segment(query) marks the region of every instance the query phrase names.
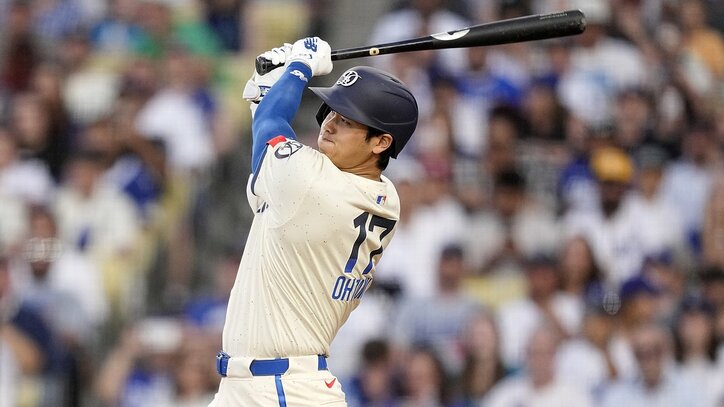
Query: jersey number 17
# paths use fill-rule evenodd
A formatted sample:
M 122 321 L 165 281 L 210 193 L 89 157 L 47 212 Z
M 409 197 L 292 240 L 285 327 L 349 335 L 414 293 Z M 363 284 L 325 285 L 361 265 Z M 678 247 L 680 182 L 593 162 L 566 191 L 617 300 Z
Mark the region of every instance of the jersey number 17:
M 371 214 L 368 212 L 364 212 L 355 218 L 353 223 L 355 228 L 359 228 L 359 233 L 355 242 L 352 248 L 351 253 L 346 263 L 344 273 L 350 273 L 354 268 L 358 259 L 360 247 L 367 237 L 367 232 L 374 232 L 376 227 L 382 228 L 379 238 L 380 244 L 385 237 L 392 231 L 397 221 Z M 371 251 L 369 261 L 362 273 L 363 275 L 369 273 L 373 266 L 373 258 L 383 252 L 383 248 L 381 245 L 376 249 Z

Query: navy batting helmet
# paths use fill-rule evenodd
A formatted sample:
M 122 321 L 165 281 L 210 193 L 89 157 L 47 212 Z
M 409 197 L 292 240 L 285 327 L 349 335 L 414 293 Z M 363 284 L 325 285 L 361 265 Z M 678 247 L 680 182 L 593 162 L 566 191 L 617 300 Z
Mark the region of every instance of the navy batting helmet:
M 343 73 L 334 85 L 327 88 L 317 87 L 309 88 L 324 101 L 316 114 L 317 122 L 321 125 L 328 113 L 333 110 L 346 117 L 365 125 L 382 131 L 391 135 L 394 141 L 392 156 L 394 159 L 403 148 L 415 130 L 418 117 L 418 107 L 415 98 L 400 80 L 378 69 L 364 66 L 359 66 L 350 69 Z

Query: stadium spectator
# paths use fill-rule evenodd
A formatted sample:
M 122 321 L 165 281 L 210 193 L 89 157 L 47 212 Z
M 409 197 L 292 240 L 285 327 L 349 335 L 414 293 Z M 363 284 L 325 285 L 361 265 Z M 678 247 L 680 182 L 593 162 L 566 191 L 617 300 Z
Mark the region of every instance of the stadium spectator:
M 97 343 L 97 330 L 101 325 L 107 309 L 100 282 L 100 275 L 83 273 L 89 269 L 81 267 L 68 268 L 68 257 L 60 263 L 61 249 L 57 238 L 55 221 L 50 213 L 42 209 L 32 209 L 30 215 L 30 232 L 24 248 L 27 264 L 28 282 L 22 288 L 19 295 L 22 301 L 38 313 L 54 334 L 49 371 L 43 382 L 43 386 L 53 393 L 50 399 L 61 400 L 63 405 L 79 405 L 82 397 L 81 389 L 86 387 L 87 377 L 83 376 L 86 368 L 83 364 L 89 359 L 90 351 Z
M 0 257 L 0 391 L 0 400 L 10 405 L 25 402 L 34 403 L 40 407 L 51 406 L 59 400 L 62 394 L 57 392 L 58 388 L 53 385 L 53 360 L 57 355 L 53 348 L 55 339 L 51 329 L 34 309 L 16 295 L 8 258 L 3 253 Z
M 574 38 L 577 46 L 571 48 L 570 67 L 560 80 L 557 88 L 562 102 L 569 111 L 589 125 L 597 126 L 607 123 L 613 116 L 615 95 L 622 89 L 646 85 L 647 78 L 643 59 L 640 51 L 629 43 L 612 37 L 606 30 L 611 17 L 611 7 L 609 2 L 604 0 L 581 0 L 568 2 L 571 8 L 582 10 L 587 17 L 587 27 L 584 33 Z
M 170 400 L 165 403 L 161 402 L 157 405 L 167 407 L 205 407 L 213 400 L 215 391 L 218 387 L 218 378 L 214 361 L 205 356 L 209 353 L 215 351 L 217 345 L 211 346 L 207 341 L 203 340 L 203 336 L 198 338 L 187 332 L 184 336 L 188 337 L 180 346 L 174 358 L 173 374 L 174 390 Z
M 642 275 L 655 286 L 659 293 L 656 308 L 656 319 L 671 324 L 673 323 L 677 309 L 687 293 L 687 276 L 684 268 L 676 263 L 671 252 L 665 251 L 655 255 L 647 256 L 642 271 Z
M 95 388 L 96 394 L 100 401 L 109 405 L 135 406 L 160 405 L 170 405 L 175 396 L 174 372 L 177 361 L 176 354 L 184 340 L 181 324 L 178 320 L 167 317 L 148 317 L 130 326 L 126 327 L 111 351 L 104 360 L 96 378 Z
M 365 406 L 376 407 L 391 407 L 396 406 L 396 397 L 400 383 L 395 381 L 396 374 L 393 362 L 393 355 L 387 341 L 376 339 L 366 342 L 362 348 L 360 366 L 356 375 L 346 382 L 344 386 L 347 397 L 347 401 L 350 407 L 361 407 Z
M 716 405 L 724 400 L 724 383 L 720 378 L 724 371 L 717 363 L 717 345 L 714 327 L 715 310 L 713 306 L 701 298 L 695 297 L 689 297 L 682 302 L 679 310 L 679 314 L 674 324 L 674 355 L 680 367 L 682 374 L 694 382 L 702 385 L 707 400 L 709 405 Z
M 218 39 L 222 48 L 227 51 L 237 52 L 244 48 L 246 37 L 244 32 L 242 23 L 244 19 L 246 8 L 245 0 L 213 0 L 206 3 L 205 12 L 205 20 L 209 27 L 214 33 Z M 322 34 L 315 31 L 316 36 Z
M 631 206 L 625 198 L 628 189 L 633 179 L 633 163 L 629 156 L 620 149 L 610 147 L 597 150 L 593 155 L 590 163 L 597 180 L 600 191 L 599 207 L 593 210 L 578 210 L 567 213 L 564 222 L 567 236 L 583 236 L 591 247 L 598 263 L 601 267 L 605 283 L 615 286 L 640 272 L 646 253 L 645 240 L 646 226 L 640 218 L 634 217 Z
M 676 209 L 677 216 L 682 222 L 688 246 L 697 256 L 701 253 L 701 236 L 707 200 L 711 192 L 713 179 L 721 154 L 716 147 L 712 126 L 705 124 L 697 124 L 687 129 L 682 139 L 682 156 L 668 166 L 663 177 L 661 189 L 664 199 Z
M 413 207 L 408 216 L 406 231 L 404 241 L 391 245 L 385 255 L 396 249 L 397 254 L 383 261 L 381 270 L 390 269 L 398 269 L 392 272 L 400 279 L 403 296 L 409 298 L 421 298 L 433 296 L 438 290 L 438 278 L 437 267 L 440 254 L 445 247 L 459 242 L 465 227 L 465 213 L 461 205 L 452 193 L 452 187 L 450 183 L 450 173 L 444 168 L 439 168 L 431 165 L 426 167 L 417 162 L 413 167 L 422 169 L 424 175 L 420 178 L 420 173 L 413 176 L 413 186 L 416 188 Z M 415 252 L 411 259 L 408 252 L 400 252 L 408 243 Z
M 418 36 L 455 30 L 469 25 L 464 18 L 446 9 L 444 0 L 414 0 L 406 7 L 391 12 L 383 16 L 375 25 L 370 38 L 370 44 L 377 44 L 397 41 Z M 449 49 L 440 53 L 438 63 L 441 68 L 451 73 L 460 72 L 465 66 L 465 51 L 461 49 Z M 374 63 L 383 69 L 389 69 L 390 58 L 378 58 Z M 428 53 L 428 57 L 433 55 Z
M 439 356 L 429 348 L 419 347 L 410 352 L 407 360 L 403 368 L 403 390 L 402 395 L 397 404 L 401 407 L 442 407 L 451 401 L 451 393 L 444 368 Z
M 675 208 L 662 196 L 662 179 L 668 160 L 668 153 L 661 147 L 650 144 L 638 144 L 639 146 L 633 157 L 636 169 L 635 183 L 637 188 L 631 190 L 626 198 L 632 218 L 637 219 L 640 223 L 639 235 L 645 254 L 651 256 L 655 256 L 661 253 L 667 252 L 679 259 L 686 254 L 686 238 L 683 225 L 678 221 Z
M 0 128 L 0 196 L 19 200 L 26 204 L 33 205 L 43 205 L 49 203 L 54 185 L 47 168 L 43 162 L 31 159 L 21 160 L 14 135 L 4 128 Z
M 65 36 L 58 50 L 58 57 L 65 76 L 62 92 L 65 106 L 74 125 L 81 127 L 108 116 L 111 112 L 120 89 L 119 73 L 106 67 L 93 51 L 87 32 L 85 30 L 71 33 Z M 92 97 L 93 103 L 87 103 Z
M 4 4 L 7 9 L 3 21 L 3 36 L 0 42 L 0 62 L 0 83 L 2 90 L 0 94 L 3 99 L 16 93 L 27 91 L 30 87 L 32 73 L 42 56 L 42 48 L 39 40 L 32 30 L 32 6 L 30 2 L 15 1 Z
M 33 92 L 17 93 L 11 100 L 8 125 L 9 129 L 15 136 L 19 152 L 22 159 L 39 159 L 47 166 L 55 181 L 60 181 L 64 165 L 67 158 L 71 142 L 71 134 L 68 128 L 64 127 L 64 123 L 55 121 L 40 95 Z
M 67 182 L 59 188 L 58 195 L 53 207 L 58 227 L 58 237 L 67 250 L 80 254 L 85 260 L 91 262 L 93 268 L 101 271 L 103 286 L 116 316 L 129 311 L 128 307 L 138 300 L 129 301 L 138 271 L 137 247 L 140 230 L 140 218 L 131 201 L 116 188 L 104 182 L 101 177 L 103 168 L 100 154 L 92 151 L 82 151 L 75 154 L 69 162 Z
M 695 58 L 702 63 L 708 72 L 713 82 L 724 77 L 724 41 L 721 34 L 707 25 L 706 18 L 706 9 L 702 0 L 686 0 L 679 3 L 679 16 L 681 19 L 681 24 L 683 37 L 682 40 L 685 52 Z
M 387 176 L 395 183 L 400 201 L 401 217 L 396 226 L 395 238 L 391 241 L 378 265 L 379 273 L 376 278 L 376 282 L 396 287 L 397 295 L 405 296 L 409 295 L 414 296 L 419 277 L 418 270 L 426 266 L 418 256 L 410 256 L 409 254 L 418 244 L 417 240 L 426 238 L 422 233 L 415 233 L 416 225 L 416 219 L 422 203 L 421 198 L 420 187 L 424 179 L 422 165 L 413 159 L 400 159 L 390 163 Z M 434 285 L 434 282 L 425 281 L 425 286 Z M 435 278 L 426 276 L 425 279 Z M 431 290 L 432 286 L 425 289 Z M 342 329 L 349 325 L 345 324 Z
M 560 284 L 560 274 L 554 259 L 544 255 L 536 255 L 526 259 L 525 270 L 528 286 L 527 297 L 503 304 L 498 311 L 497 319 L 501 337 L 501 352 L 506 368 L 514 371 L 523 367 L 525 350 L 531 336 L 539 325 L 543 323 L 550 325 L 550 329 L 554 329 L 559 337 L 567 338 L 579 332 L 583 315 L 583 310 L 580 299 L 561 292 L 559 288 Z
M 142 38 L 142 32 L 136 21 L 139 5 L 137 0 L 110 0 L 108 6 L 106 15 L 94 25 L 90 32 L 89 38 L 95 50 L 104 53 L 111 53 L 117 55 L 125 55 L 138 48 Z
M 159 205 L 166 179 L 165 157 L 164 150 L 160 143 L 143 137 L 136 133 L 131 125 L 134 112 L 133 102 L 121 99 L 111 120 L 103 120 L 89 124 L 80 135 L 79 143 L 86 149 L 98 152 L 103 168 L 103 180 L 121 191 L 132 200 L 144 224 L 152 224 L 158 215 Z
M 601 273 L 590 247 L 586 240 L 581 237 L 574 237 L 569 239 L 564 243 L 559 255 L 559 262 L 561 273 L 561 287 L 562 291 L 570 295 L 578 298 L 587 303 L 591 301 L 599 300 L 602 297 L 604 290 Z
M 601 406 L 606 407 L 625 405 L 634 407 L 655 405 L 659 407 L 690 405 L 705 406 L 714 406 L 706 401 L 703 384 L 694 382 L 682 376 L 680 371 L 671 363 L 672 353 L 671 338 L 666 329 L 656 325 L 645 323 L 635 327 L 631 334 L 631 344 L 636 360 L 638 373 L 634 377 L 622 378 L 605 392 Z
M 517 272 L 523 259 L 539 253 L 551 253 L 557 250 L 559 239 L 559 227 L 553 215 L 529 196 L 526 192 L 526 181 L 517 170 L 503 170 L 495 177 L 491 208 L 472 215 L 469 219 L 465 234 L 465 248 L 471 258 L 470 263 L 476 274 L 482 274 L 498 272 Z
M 636 366 L 632 346 L 632 336 L 638 327 L 656 322 L 658 307 L 659 291 L 646 277 L 636 276 L 624 282 L 617 294 L 609 291 L 608 307 L 610 312 L 616 313 L 615 329 L 611 339 L 611 351 L 612 359 L 616 368 L 618 378 L 629 378 L 634 376 L 636 372 Z
M 18 278 L 16 283 L 23 296 L 36 300 L 40 308 L 45 308 L 50 314 L 52 324 L 56 330 L 73 344 L 83 347 L 93 346 L 98 338 L 98 329 L 105 323 L 109 313 L 109 305 L 104 288 L 100 269 L 90 261 L 59 240 L 56 218 L 47 208 L 33 207 L 28 214 L 29 232 L 23 245 L 23 256 L 20 262 L 24 279 Z M 52 306 L 57 302 L 65 303 L 67 306 Z
M 506 374 L 500 354 L 500 337 L 493 316 L 486 313 L 478 313 L 469 323 L 463 335 L 463 345 L 465 353 L 465 362 L 459 380 L 460 397 L 462 406 L 479 406 L 490 391 Z
M 507 378 L 494 387 L 488 398 L 486 398 L 484 405 L 492 407 L 512 407 L 522 405 L 561 406 L 593 406 L 593 402 L 584 390 L 562 381 L 557 377 L 554 367 L 554 362 L 559 344 L 559 338 L 555 329 L 550 329 L 544 325 L 534 330 L 529 337 L 525 346 L 525 369 L 524 373 Z
M 612 355 L 612 339 L 614 331 L 615 317 L 604 308 L 603 299 L 598 297 L 598 301 L 590 299 L 584 315 L 581 334 L 562 343 L 556 356 L 555 365 L 556 374 L 560 379 L 588 392 L 593 399 L 598 401 L 609 382 L 615 380 L 619 374 Z
M 461 342 L 462 334 L 471 320 L 481 309 L 481 305 L 463 291 L 462 281 L 467 274 L 464 263 L 464 253 L 461 247 L 452 245 L 444 248 L 440 254 L 438 264 L 438 290 L 432 297 L 414 298 L 400 304 L 389 334 L 389 340 L 403 350 L 413 349 L 415 345 L 423 345 L 435 350 L 445 364 L 446 371 L 456 375 L 461 371 L 464 356 L 461 352 Z

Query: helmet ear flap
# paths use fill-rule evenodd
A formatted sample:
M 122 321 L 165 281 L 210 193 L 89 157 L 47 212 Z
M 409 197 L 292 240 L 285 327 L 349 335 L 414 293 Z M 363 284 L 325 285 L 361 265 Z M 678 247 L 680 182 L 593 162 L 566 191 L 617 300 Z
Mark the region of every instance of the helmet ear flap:
M 325 103 L 322 103 L 317 112 L 315 117 L 319 125 L 321 126 L 323 122 L 327 115 L 331 112 L 331 108 Z

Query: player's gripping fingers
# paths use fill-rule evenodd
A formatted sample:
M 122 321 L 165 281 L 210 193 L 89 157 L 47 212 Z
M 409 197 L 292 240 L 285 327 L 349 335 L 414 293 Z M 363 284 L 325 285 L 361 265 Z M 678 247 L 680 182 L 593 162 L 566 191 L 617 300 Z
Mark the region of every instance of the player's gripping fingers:
M 297 61 L 307 64 L 312 71 L 313 76 L 318 76 L 327 74 L 331 72 L 333 68 L 331 57 L 331 48 L 327 42 L 318 37 L 309 37 L 298 40 L 292 46 L 291 56 L 288 61 L 288 63 Z
M 272 48 L 272 49 L 261 54 L 260 56 L 270 61 L 274 66 L 284 65 L 289 57 L 291 56 L 292 44 L 286 43 L 280 47 Z

